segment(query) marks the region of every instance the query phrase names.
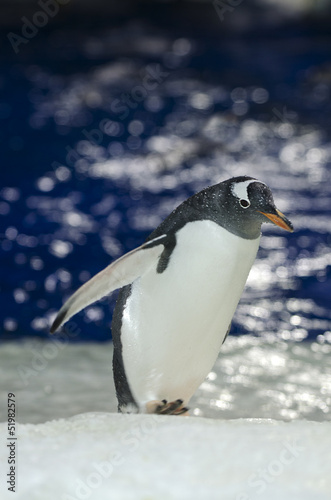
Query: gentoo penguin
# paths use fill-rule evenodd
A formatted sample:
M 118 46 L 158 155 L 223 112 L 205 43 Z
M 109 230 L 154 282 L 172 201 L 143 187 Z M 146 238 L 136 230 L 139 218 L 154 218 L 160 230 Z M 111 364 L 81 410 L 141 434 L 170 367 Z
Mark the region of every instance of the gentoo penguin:
M 82 309 L 121 287 L 113 315 L 112 330 L 114 348 L 113 369 L 119 411 L 167 414 L 184 414 L 187 410 L 186 406 L 193 394 L 211 370 L 229 330 L 231 321 L 258 250 L 262 222 L 271 222 L 288 231 L 293 231 L 292 223 L 275 207 L 272 194 L 267 185 L 251 177 L 235 177 L 202 190 L 182 203 L 156 228 L 142 245 L 121 257 L 87 282 L 66 302 L 59 312 L 51 328 L 51 334 Z

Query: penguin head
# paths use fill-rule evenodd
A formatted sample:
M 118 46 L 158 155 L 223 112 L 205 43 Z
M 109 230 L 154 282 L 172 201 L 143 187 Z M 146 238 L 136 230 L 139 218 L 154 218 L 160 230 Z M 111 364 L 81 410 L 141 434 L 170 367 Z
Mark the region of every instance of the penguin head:
M 222 204 L 226 211 L 226 217 L 224 217 L 223 223 L 230 231 L 243 237 L 251 239 L 256 237 L 260 234 L 262 222 L 272 223 L 288 231 L 293 232 L 293 227 L 290 221 L 276 208 L 270 188 L 265 184 L 251 177 L 243 176 L 241 177 L 235 177 L 223 183 L 226 191 L 222 197 Z

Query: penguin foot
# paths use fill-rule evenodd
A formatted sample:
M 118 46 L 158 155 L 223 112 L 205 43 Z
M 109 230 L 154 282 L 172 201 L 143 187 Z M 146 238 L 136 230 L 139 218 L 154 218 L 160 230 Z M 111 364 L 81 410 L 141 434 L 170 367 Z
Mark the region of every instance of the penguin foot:
M 157 401 L 151 401 L 146 405 L 147 413 L 152 413 L 162 415 L 188 415 L 188 408 L 183 406 L 183 400 L 179 399 L 168 403 L 167 400 Z

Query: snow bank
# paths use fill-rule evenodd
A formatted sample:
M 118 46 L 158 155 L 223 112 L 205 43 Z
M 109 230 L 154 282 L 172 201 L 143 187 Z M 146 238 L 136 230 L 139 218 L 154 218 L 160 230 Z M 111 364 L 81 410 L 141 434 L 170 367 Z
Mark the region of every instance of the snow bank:
M 17 459 L 17 490 L 15 494 L 7 491 L 7 486 L 1 485 L 1 499 L 30 500 L 156 500 L 162 499 L 233 500 L 329 500 L 331 488 L 330 462 L 331 438 L 331 422 L 292 421 L 286 422 L 264 419 L 215 420 L 202 418 L 142 415 L 124 415 L 108 413 L 86 413 L 67 419 L 56 420 L 40 424 L 18 424 Z M 0 424 L 1 443 L 5 443 L 7 435 L 7 424 Z M 0 455 L 2 469 L 7 462 L 6 446 L 2 445 Z
M 111 369 L 111 345 L 99 344 L 58 345 L 54 342 L 30 342 L 2 344 L 0 348 L 0 401 L 0 463 L 0 500 L 251 500 L 331 500 L 331 474 L 331 369 L 329 344 L 272 342 L 262 338 L 244 336 L 229 338 L 223 347 L 215 366 L 190 403 L 190 417 L 127 415 L 116 414 L 116 404 Z M 15 393 L 18 438 L 16 445 L 16 494 L 7 490 L 6 477 L 8 471 L 7 396 L 8 392 Z
M 331 344 L 313 342 L 289 343 L 266 338 L 245 335 L 238 337 L 229 336 L 223 347 L 212 371 L 189 403 L 190 415 L 220 419 L 255 418 L 270 418 L 278 420 L 304 419 L 318 421 L 331 420 Z M 0 401 L 5 402 L 9 391 L 16 395 L 16 407 L 19 423 L 43 423 L 50 420 L 69 417 L 88 412 L 116 412 L 117 406 L 112 371 L 112 344 L 60 344 L 54 341 L 44 342 L 35 340 L 18 343 L 5 343 L 0 346 Z M 0 422 L 6 421 L 6 403 L 0 406 Z

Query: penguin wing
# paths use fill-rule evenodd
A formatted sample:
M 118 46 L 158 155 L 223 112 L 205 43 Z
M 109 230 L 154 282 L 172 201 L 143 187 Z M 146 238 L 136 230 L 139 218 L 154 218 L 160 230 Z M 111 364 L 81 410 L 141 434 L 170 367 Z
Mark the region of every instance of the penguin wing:
M 60 310 L 51 327 L 50 332 L 53 333 L 74 315 L 89 305 L 102 298 L 115 290 L 131 283 L 149 270 L 152 266 L 156 264 L 165 247 L 168 237 L 167 235 L 162 235 L 147 242 L 119 258 L 80 287 L 65 303 Z

